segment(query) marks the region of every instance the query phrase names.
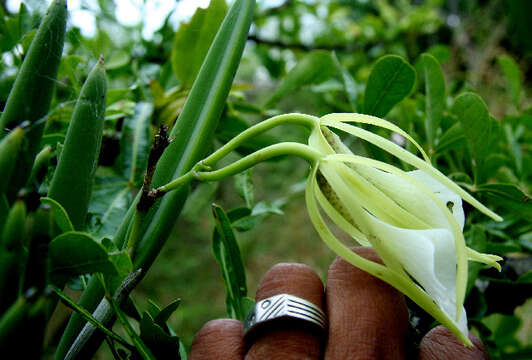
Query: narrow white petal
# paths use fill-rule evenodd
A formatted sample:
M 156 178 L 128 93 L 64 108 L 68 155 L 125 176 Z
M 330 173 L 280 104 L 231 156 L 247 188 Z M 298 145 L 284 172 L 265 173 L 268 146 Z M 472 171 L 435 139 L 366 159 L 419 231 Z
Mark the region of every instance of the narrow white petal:
M 395 201 L 402 207 L 432 227 L 441 228 L 449 228 L 449 224 L 440 207 L 436 205 L 431 197 L 423 193 L 413 184 L 396 175 L 371 167 L 358 165 L 356 169 L 358 172 Z M 450 201 L 453 204 L 452 209 L 452 214 L 463 229 L 465 219 L 463 211 L 461 198 L 429 175 L 420 170 L 416 170 L 406 173 L 419 182 L 423 184 L 447 205 Z
M 435 168 L 428 163 L 394 143 L 368 131 L 351 125 L 332 120 L 322 119 L 322 124 L 347 132 L 373 144 L 395 156 L 401 160 L 417 168 L 426 172 L 457 194 L 463 199 L 488 216 L 497 221 L 502 221 L 502 218 L 486 207 L 464 190 L 461 188 Z
M 431 163 L 429 158 L 423 149 L 410 135 L 394 124 L 390 122 L 380 118 L 373 116 L 364 114 L 354 113 L 332 113 L 334 114 L 329 114 L 322 117 L 321 120 L 328 120 L 344 122 L 354 122 L 368 124 L 373 125 L 390 130 L 399 134 L 411 142 L 419 150 L 426 162 Z

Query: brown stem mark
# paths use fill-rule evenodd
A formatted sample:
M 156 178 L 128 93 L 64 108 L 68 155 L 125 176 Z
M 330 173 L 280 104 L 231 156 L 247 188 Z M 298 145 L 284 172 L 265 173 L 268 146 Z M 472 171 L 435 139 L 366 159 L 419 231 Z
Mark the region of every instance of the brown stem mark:
M 137 205 L 137 210 L 140 212 L 147 212 L 156 200 L 156 196 L 153 196 L 152 192 L 150 191 L 153 177 L 157 164 L 165 149 L 171 142 L 168 136 L 168 127 L 161 125 L 158 132 L 155 136 L 153 145 L 152 145 L 148 159 L 147 170 L 144 179 L 141 196 Z

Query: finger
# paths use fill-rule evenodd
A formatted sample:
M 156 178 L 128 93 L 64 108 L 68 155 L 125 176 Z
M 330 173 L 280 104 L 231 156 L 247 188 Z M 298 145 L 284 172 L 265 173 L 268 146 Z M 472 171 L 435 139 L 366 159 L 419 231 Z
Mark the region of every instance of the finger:
M 321 347 L 323 334 L 319 330 L 305 325 L 305 323 L 296 319 L 289 318 L 284 320 L 274 320 L 268 323 L 260 323 L 248 339 L 251 344 L 245 358 L 246 360 L 281 359 L 285 360 L 296 359 L 319 359 L 321 355 Z M 256 299 L 257 301 L 284 293 L 296 296 L 304 299 L 323 309 L 323 298 L 324 294 L 323 283 L 316 273 L 308 266 L 300 264 L 285 263 L 276 265 L 265 274 L 258 287 Z
M 196 335 L 192 344 L 189 359 L 192 360 L 236 360 L 244 358 L 245 349 L 242 332 L 242 323 L 236 320 L 228 319 L 219 319 L 210 321 L 204 325 Z
M 468 338 L 473 342 L 473 347 L 468 347 L 463 344 L 448 330 L 442 326 L 437 326 L 427 333 L 420 343 L 419 352 L 419 360 L 451 360 L 455 359 L 466 360 L 476 360 L 489 359 L 489 356 L 482 343 L 477 337 L 470 333 Z
M 326 292 L 326 307 L 329 320 L 329 331 L 325 354 L 325 359 L 329 360 L 348 359 L 403 359 L 405 355 L 405 342 L 408 325 L 408 313 L 404 296 L 384 282 L 355 267 L 338 257 L 329 268 Z M 353 250 L 358 254 L 375 262 L 381 262 L 378 256 L 373 249 L 360 247 Z

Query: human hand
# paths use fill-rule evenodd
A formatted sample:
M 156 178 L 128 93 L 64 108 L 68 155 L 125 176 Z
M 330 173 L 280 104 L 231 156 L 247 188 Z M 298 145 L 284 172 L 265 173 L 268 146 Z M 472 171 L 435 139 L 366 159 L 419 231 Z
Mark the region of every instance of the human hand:
M 317 274 L 307 265 L 289 263 L 279 264 L 270 269 L 263 277 L 257 290 L 256 301 L 284 293 L 297 296 L 313 303 L 327 314 L 329 322 L 327 332 L 304 326 L 297 319 L 275 320 L 258 325 L 252 336 L 244 339 L 241 322 L 230 319 L 220 319 L 207 322 L 196 335 L 191 349 L 190 360 L 207 360 L 244 359 L 248 360 L 279 359 L 339 360 L 354 359 L 405 359 L 407 346 L 408 312 L 404 296 L 385 283 L 337 257 L 329 268 L 326 290 Z M 418 358 L 422 360 L 448 360 L 453 359 L 468 360 L 489 358 L 480 340 L 469 334 L 474 347 L 468 348 L 442 326 L 438 326 L 425 335 L 420 344 Z M 371 260 L 381 262 L 372 248 L 355 248 L 355 252 Z

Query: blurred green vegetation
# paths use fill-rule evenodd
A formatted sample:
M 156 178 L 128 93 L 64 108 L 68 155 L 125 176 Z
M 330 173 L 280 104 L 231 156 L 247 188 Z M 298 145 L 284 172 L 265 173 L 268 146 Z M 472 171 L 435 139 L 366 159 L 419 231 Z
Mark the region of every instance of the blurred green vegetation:
M 504 223 L 495 223 L 467 207 L 466 240 L 475 249 L 504 256 L 503 273 L 472 266 L 470 277 L 472 286 L 466 303 L 470 324 L 485 342 L 493 358 L 529 358 L 531 352 L 532 298 L 532 205 L 530 201 L 532 166 L 532 125 L 530 24 L 521 18 L 531 8 L 527 1 L 435 0 L 321 1 L 287 0 L 279 6 L 269 7 L 267 1 L 259 1 L 251 34 L 213 144 L 213 149 L 252 124 L 284 111 L 321 115 L 333 112 L 369 112 L 367 88 L 375 62 L 384 55 L 399 55 L 414 72 L 415 79 L 406 93 L 379 114 L 405 129 L 431 153 L 433 164 L 505 218 Z M 147 152 L 158 125 L 172 125 L 179 115 L 191 85 L 227 7 L 224 0 L 212 0 L 209 9 L 199 10 L 189 21 L 176 26 L 168 18 L 151 39 L 142 38 L 143 23 L 127 27 L 116 21 L 114 1 L 100 0 L 90 8 L 95 17 L 97 31 L 92 38 L 83 36 L 80 29 L 70 25 L 51 111 L 48 117 L 43 143 L 54 146 L 63 139 L 81 84 L 100 53 L 105 57 L 109 82 L 104 137 L 91 207 L 90 231 L 100 237 L 112 235 L 142 182 L 143 166 L 137 165 L 136 171 L 124 171 L 123 155 L 128 151 L 125 139 L 132 122 L 147 117 L 141 150 Z M 181 297 L 182 302 L 170 325 L 188 346 L 197 330 L 208 320 L 226 316 L 224 282 L 211 248 L 214 225 L 210 204 L 215 202 L 227 210 L 245 206 L 252 209 L 249 228 L 235 231 L 246 270 L 249 294 L 252 298 L 261 275 L 277 262 L 300 262 L 313 266 L 324 281 L 334 254 L 320 241 L 307 216 L 302 193 L 308 166 L 300 160 L 285 158 L 258 165 L 252 172 L 254 204 L 246 204 L 232 178 L 217 184 L 197 185 L 160 256 L 133 295 L 139 308 L 148 308 L 148 298 L 162 307 Z M 3 8 L 0 38 L 0 103 L 2 108 L 41 15 L 41 8 L 29 2 L 12 15 Z M 298 128 L 280 128 L 238 150 L 233 159 L 279 139 L 305 141 L 305 132 Z M 429 86 L 436 81 L 427 75 L 430 59 L 443 70 L 444 88 L 439 94 L 441 110 L 428 109 Z M 492 143 L 487 147 L 487 139 L 467 127 L 472 105 L 483 108 L 485 102 L 489 111 L 480 127 L 491 126 Z M 354 140 L 352 149 L 377 158 L 394 161 L 383 154 Z M 429 142 L 424 125 L 427 117 L 438 116 L 433 141 Z M 424 332 L 433 322 L 413 307 L 412 315 Z M 469 91 L 483 98 L 460 106 L 458 98 Z M 54 348 L 53 334 L 49 334 L 49 347 Z M 54 170 L 51 165 L 47 175 L 49 181 Z M 38 192 L 46 193 L 46 182 Z M 421 54 L 432 55 L 426 62 Z M 99 356 L 107 357 L 104 349 Z

